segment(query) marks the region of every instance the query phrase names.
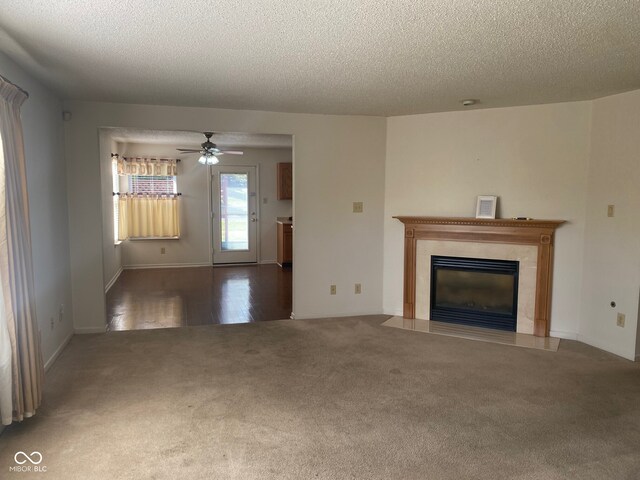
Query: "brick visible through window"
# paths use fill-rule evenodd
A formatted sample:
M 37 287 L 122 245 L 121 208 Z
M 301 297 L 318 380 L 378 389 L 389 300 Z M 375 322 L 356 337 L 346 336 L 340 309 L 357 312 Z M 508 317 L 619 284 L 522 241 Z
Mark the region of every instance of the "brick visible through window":
M 156 176 L 134 175 L 128 176 L 129 182 L 129 193 L 140 194 L 173 194 L 177 193 L 176 176 Z

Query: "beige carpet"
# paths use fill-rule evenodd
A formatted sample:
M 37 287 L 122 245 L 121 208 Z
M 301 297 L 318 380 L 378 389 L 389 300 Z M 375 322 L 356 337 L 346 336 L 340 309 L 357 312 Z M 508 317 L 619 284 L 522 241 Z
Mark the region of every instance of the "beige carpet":
M 468 479 L 640 479 L 640 366 L 576 342 L 564 341 L 557 353 L 511 347 L 381 327 L 386 317 L 380 316 L 124 332 L 75 337 L 48 374 L 43 407 L 36 417 L 7 429 L 0 437 L 0 478 L 93 479 Z M 8 471 L 16 451 L 40 451 L 48 473 L 32 475 Z

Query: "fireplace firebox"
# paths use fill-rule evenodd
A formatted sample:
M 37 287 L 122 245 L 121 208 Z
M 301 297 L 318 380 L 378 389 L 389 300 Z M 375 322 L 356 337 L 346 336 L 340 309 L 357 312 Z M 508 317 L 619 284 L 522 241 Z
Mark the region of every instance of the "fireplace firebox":
M 517 317 L 518 282 L 519 262 L 515 261 L 440 256 L 433 255 L 431 259 L 431 272 L 430 319 L 434 320 L 511 331 L 516 331 Z

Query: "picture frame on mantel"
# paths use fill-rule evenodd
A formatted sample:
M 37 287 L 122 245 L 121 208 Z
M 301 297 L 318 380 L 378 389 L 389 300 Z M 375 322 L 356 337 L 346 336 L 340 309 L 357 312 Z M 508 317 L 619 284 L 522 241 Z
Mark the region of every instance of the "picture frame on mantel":
M 476 214 L 476 219 L 495 219 L 496 217 L 497 201 L 498 197 L 496 196 L 482 195 L 477 197 Z

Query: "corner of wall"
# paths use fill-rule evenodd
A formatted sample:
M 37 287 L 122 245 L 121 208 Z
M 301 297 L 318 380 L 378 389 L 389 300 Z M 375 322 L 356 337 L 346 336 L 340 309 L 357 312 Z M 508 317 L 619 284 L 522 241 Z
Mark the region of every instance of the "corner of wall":
M 585 203 L 586 220 L 585 224 L 579 338 L 584 342 L 634 361 L 640 352 L 640 302 L 638 288 L 640 284 L 640 274 L 629 260 L 640 255 L 637 239 L 640 234 L 640 220 L 635 211 L 640 201 L 640 193 L 637 188 L 640 178 L 637 156 L 640 140 L 633 126 L 640 122 L 640 90 L 594 99 L 590 104 L 591 111 L 587 195 Z M 616 325 L 616 313 L 626 313 L 626 325 L 623 329 Z M 607 215 L 608 205 L 615 205 L 614 216 Z

